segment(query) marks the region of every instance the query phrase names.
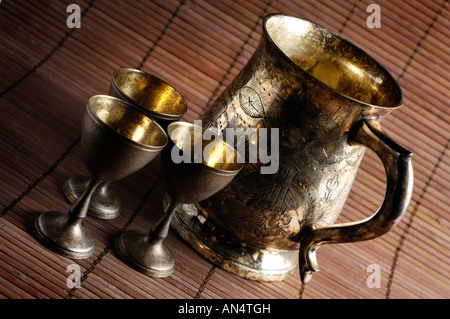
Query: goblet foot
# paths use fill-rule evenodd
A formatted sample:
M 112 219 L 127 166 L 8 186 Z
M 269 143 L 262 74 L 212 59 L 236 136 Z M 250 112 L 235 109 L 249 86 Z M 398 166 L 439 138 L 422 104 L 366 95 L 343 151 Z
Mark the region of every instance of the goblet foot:
M 45 246 L 52 251 L 63 256 L 75 259 L 82 259 L 87 258 L 92 255 L 95 247 L 95 240 L 90 230 L 86 227 L 82 225 L 80 221 L 70 220 L 70 215 L 67 213 L 49 211 L 38 216 L 35 221 L 34 228 L 34 232 L 38 240 Z
M 152 277 L 161 278 L 169 276 L 173 273 L 174 265 L 175 261 L 172 252 L 168 246 L 160 239 L 151 240 L 151 235 L 147 232 L 145 232 L 134 230 L 123 232 L 116 240 L 115 243 L 115 249 L 121 259 L 132 268 L 148 276 Z
M 102 219 L 113 219 L 119 216 L 121 206 L 120 199 L 110 187 L 108 183 L 102 183 L 95 191 L 90 200 L 88 215 L 94 217 Z M 72 203 L 86 191 L 90 181 L 90 177 L 81 175 L 76 175 L 69 178 L 63 185 L 63 191 L 68 200 Z
M 196 204 L 185 204 L 180 206 L 175 213 L 171 225 L 173 230 L 180 235 L 180 237 L 206 259 L 227 271 L 244 278 L 259 281 L 281 281 L 287 279 L 298 267 L 298 250 L 293 250 L 277 251 L 261 249 L 242 244 L 230 238 L 211 222 L 201 214 L 200 209 Z M 166 193 L 163 198 L 163 208 L 166 209 L 171 198 Z

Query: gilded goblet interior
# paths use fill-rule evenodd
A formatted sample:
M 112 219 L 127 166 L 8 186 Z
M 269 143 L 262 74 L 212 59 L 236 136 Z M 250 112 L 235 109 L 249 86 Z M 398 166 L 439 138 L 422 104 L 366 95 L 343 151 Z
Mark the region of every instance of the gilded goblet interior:
M 242 162 L 234 148 L 222 139 L 217 137 L 210 139 L 203 139 L 203 128 L 184 122 L 178 122 L 170 124 L 167 130 L 170 137 L 169 147 L 162 154 L 162 161 L 163 169 L 167 186 L 167 192 L 173 200 L 183 203 L 193 203 L 204 200 L 223 188 L 230 182 L 243 166 Z M 176 163 L 170 158 L 175 155 L 181 154 L 183 160 L 179 163 Z
M 109 94 L 120 98 L 132 103 L 144 113 L 153 117 L 159 121 L 161 125 L 166 126 L 171 122 L 179 120 L 184 115 L 187 110 L 187 105 L 180 93 L 170 85 L 161 79 L 155 76 L 140 70 L 129 68 L 120 68 L 114 72 L 110 88 Z

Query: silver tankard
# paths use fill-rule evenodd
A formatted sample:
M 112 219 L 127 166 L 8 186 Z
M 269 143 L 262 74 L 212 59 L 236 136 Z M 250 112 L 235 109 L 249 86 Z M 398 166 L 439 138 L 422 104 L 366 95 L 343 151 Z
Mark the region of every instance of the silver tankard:
M 318 270 L 315 253 L 322 244 L 352 242 L 376 238 L 388 232 L 399 222 L 410 200 L 413 183 L 411 153 L 389 138 L 379 124 L 385 116 L 402 105 L 403 99 L 401 90 L 391 75 L 370 56 L 344 39 L 322 27 L 298 18 L 281 14 L 270 14 L 263 19 L 263 33 L 258 47 L 248 63 L 212 105 L 202 119 L 204 127 L 215 127 L 222 131 L 228 128 L 279 128 L 279 167 L 274 174 L 261 174 L 261 163 L 248 163 L 227 187 L 213 196 L 194 205 L 185 205 L 176 214 L 172 224 L 176 231 L 205 258 L 227 270 L 245 278 L 268 281 L 285 279 L 299 265 L 302 281 L 308 283 L 313 272 Z M 334 224 L 344 205 L 366 148 L 370 148 L 379 156 L 386 170 L 387 184 L 385 199 L 378 211 L 372 216 L 359 222 L 340 224 Z

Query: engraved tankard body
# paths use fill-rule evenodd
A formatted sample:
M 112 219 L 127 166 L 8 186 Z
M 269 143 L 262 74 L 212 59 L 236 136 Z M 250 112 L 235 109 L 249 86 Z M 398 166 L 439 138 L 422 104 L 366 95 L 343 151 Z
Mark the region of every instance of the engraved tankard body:
M 212 105 L 202 119 L 205 127 L 216 127 L 223 132 L 227 128 L 279 128 L 279 167 L 275 174 L 260 174 L 261 163 L 247 163 L 231 184 L 217 194 L 178 213 L 173 227 L 205 257 L 226 269 L 246 278 L 261 280 L 282 280 L 296 268 L 298 261 L 303 282 L 309 281 L 312 272 L 318 270 L 315 254 L 316 248 L 325 243 L 350 242 L 375 238 L 389 231 L 400 219 L 406 209 L 411 195 L 412 181 L 411 153 L 395 143 L 387 136 L 378 124 L 389 112 L 401 106 L 403 100 L 401 90 L 390 74 L 366 53 L 328 30 L 304 20 L 280 14 L 270 14 L 263 19 L 263 33 L 258 47 L 248 63 Z M 366 148 L 374 150 L 383 162 L 387 176 L 386 198 L 377 213 L 363 221 L 349 224 L 333 225 L 341 211 L 349 192 Z

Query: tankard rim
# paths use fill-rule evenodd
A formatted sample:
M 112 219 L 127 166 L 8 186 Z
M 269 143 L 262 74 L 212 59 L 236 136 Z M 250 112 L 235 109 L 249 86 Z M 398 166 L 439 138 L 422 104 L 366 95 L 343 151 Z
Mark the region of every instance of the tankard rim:
M 336 94 L 337 94 L 351 101 L 365 106 L 383 110 L 391 111 L 400 108 L 404 102 L 404 95 L 402 89 L 389 71 L 367 52 L 356 45 L 327 28 L 296 16 L 282 13 L 271 13 L 264 16 L 262 24 L 263 35 L 288 63 L 303 74 L 307 75 Z M 267 24 L 268 20 L 277 16 L 280 17 L 297 19 L 304 22 L 315 28 L 320 29 L 343 42 L 357 52 L 365 56 L 371 60 L 379 71 L 381 71 L 394 85 L 393 89 L 397 90 L 398 101 L 394 101 L 393 106 L 387 106 L 379 105 L 362 101 L 332 87 L 303 69 L 303 68 L 290 58 L 287 55 L 275 42 L 270 35 L 267 29 Z

